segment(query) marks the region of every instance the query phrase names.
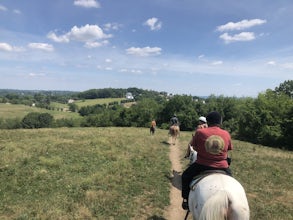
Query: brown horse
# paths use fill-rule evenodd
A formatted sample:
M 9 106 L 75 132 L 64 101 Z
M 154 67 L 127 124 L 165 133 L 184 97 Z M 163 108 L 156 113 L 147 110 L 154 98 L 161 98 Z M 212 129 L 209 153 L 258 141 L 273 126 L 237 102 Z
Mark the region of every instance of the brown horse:
M 155 134 L 155 126 L 152 125 L 150 128 L 150 134 L 153 135 Z
M 172 139 L 172 143 L 175 144 L 177 138 L 180 134 L 180 129 L 178 125 L 172 125 L 169 130 L 169 135 L 171 135 Z

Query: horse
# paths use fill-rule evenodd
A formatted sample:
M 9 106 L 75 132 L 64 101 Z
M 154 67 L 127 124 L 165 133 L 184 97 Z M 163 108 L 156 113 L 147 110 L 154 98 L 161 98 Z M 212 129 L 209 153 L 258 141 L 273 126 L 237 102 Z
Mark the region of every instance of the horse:
M 169 134 L 171 135 L 173 144 L 175 144 L 177 138 L 180 134 L 180 129 L 178 125 L 172 125 L 169 129 Z
M 196 179 L 191 182 L 190 186 L 190 190 L 188 204 L 194 220 L 249 220 L 250 212 L 248 202 L 245 191 L 242 185 L 234 178 L 228 175 L 224 174 L 220 172 L 215 172 L 204 176 L 200 176 Z M 190 159 L 193 163 L 196 161 L 197 153 L 190 145 L 191 154 Z
M 155 126 L 152 125 L 150 128 L 150 134 L 153 135 L 154 135 L 155 131 Z

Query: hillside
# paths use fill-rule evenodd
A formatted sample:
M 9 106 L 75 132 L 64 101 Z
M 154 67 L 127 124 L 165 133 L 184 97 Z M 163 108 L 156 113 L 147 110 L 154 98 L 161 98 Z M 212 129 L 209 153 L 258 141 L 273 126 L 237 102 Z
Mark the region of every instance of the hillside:
M 0 134 L 0 151 L 1 155 L 0 166 L 0 219 L 132 219 L 164 219 L 163 215 L 169 204 L 169 191 L 171 171 L 171 165 L 168 156 L 170 150 L 168 141 L 167 130 L 158 129 L 155 135 L 151 136 L 147 128 L 129 128 L 110 127 L 106 128 L 71 128 L 2 130 Z M 293 219 L 293 198 L 292 181 L 293 152 L 281 150 L 234 140 L 233 142 L 235 149 L 232 155 L 233 161 L 231 167 L 235 177 L 245 187 L 251 210 L 251 219 Z M 181 166 L 186 167 L 187 161 L 182 158 L 192 132 L 182 132 L 177 144 L 180 149 L 182 155 Z

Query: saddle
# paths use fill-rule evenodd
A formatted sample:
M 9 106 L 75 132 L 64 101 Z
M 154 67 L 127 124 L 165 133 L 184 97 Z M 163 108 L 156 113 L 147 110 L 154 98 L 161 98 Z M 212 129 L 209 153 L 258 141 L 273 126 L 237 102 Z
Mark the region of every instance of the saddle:
M 228 175 L 225 171 L 221 170 L 204 170 L 206 171 L 202 171 L 199 175 L 195 176 L 190 184 L 190 188 L 191 190 L 195 190 L 195 189 L 197 185 L 201 180 L 207 176 L 212 175 L 210 174 L 215 174 L 215 173 Z

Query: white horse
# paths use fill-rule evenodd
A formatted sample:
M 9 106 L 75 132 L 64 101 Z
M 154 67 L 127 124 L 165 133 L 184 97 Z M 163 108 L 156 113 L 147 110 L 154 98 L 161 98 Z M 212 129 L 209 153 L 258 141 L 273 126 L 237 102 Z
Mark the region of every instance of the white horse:
M 225 174 L 218 173 L 214 173 L 208 175 L 200 180 L 196 179 L 190 184 L 191 188 L 189 195 L 189 209 L 191 212 L 194 220 L 249 220 L 250 214 L 249 207 L 244 188 L 242 186 L 237 180 L 232 177 Z M 191 153 L 189 157 L 193 157 L 193 162 L 196 162 L 197 152 L 190 146 Z

